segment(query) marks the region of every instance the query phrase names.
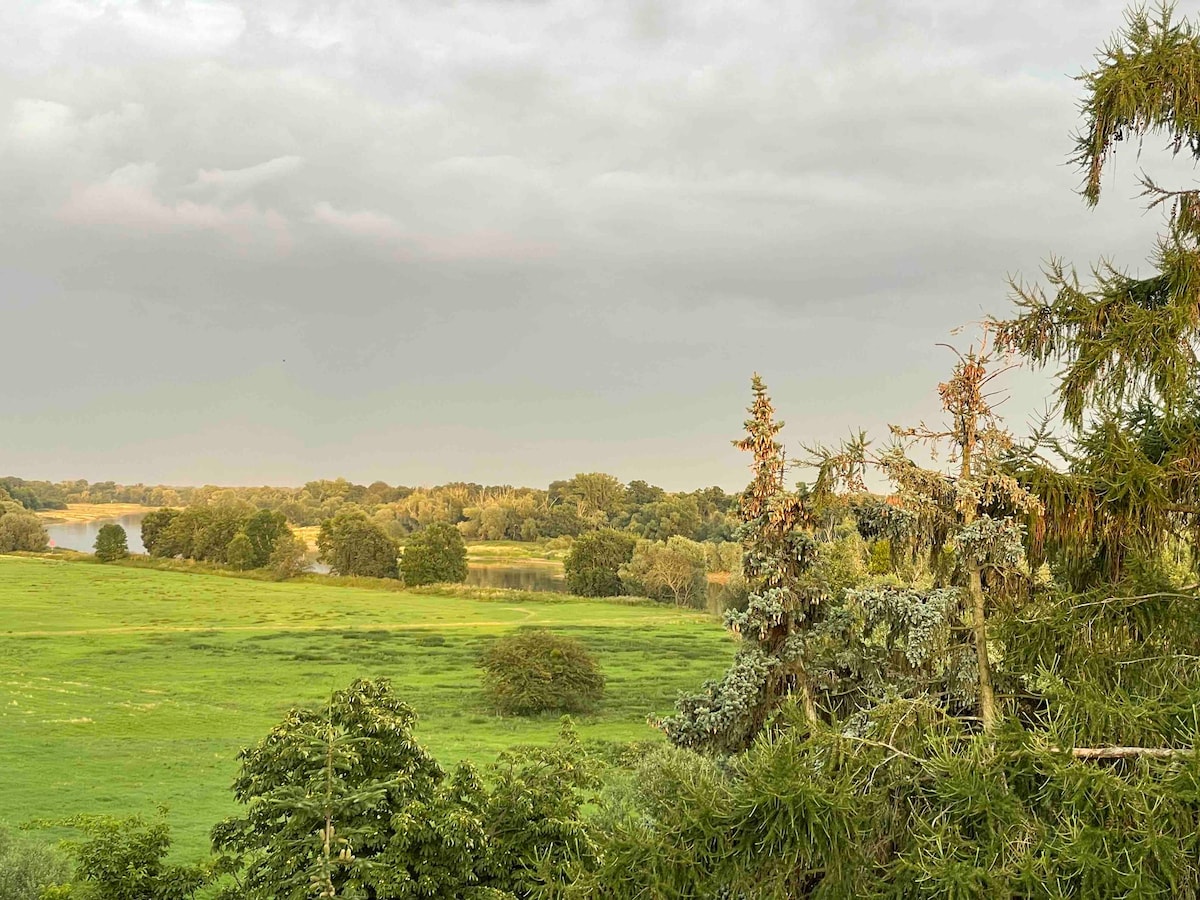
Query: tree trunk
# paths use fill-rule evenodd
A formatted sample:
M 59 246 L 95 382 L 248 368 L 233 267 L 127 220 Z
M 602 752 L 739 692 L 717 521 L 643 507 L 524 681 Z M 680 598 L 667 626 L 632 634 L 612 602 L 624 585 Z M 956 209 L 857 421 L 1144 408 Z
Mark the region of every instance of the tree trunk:
M 992 679 L 989 654 L 987 648 L 986 608 L 979 565 L 971 563 L 968 588 L 972 606 L 973 628 L 977 659 L 979 684 L 979 705 L 984 732 L 991 732 L 999 721 Z
M 976 648 L 979 684 L 979 711 L 985 733 L 993 730 L 999 720 L 992 681 L 992 676 L 987 645 L 986 611 L 986 600 L 983 590 L 980 565 L 972 558 L 968 563 L 968 588 L 972 609 L 972 626 Z M 977 439 L 978 409 L 970 409 L 962 421 L 961 462 L 960 477 L 965 484 L 973 477 L 972 464 Z M 977 517 L 977 510 L 972 506 L 963 512 L 963 526 L 969 526 Z
M 801 695 L 806 719 L 810 725 L 816 725 L 819 721 L 818 715 L 813 694 L 806 671 L 801 667 L 797 673 L 797 680 Z

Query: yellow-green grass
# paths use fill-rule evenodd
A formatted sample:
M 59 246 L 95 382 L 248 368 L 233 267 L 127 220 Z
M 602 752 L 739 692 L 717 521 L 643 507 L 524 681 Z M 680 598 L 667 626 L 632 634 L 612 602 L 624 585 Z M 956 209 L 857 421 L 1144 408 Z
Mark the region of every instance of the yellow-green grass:
M 46 523 L 80 523 L 129 515 L 153 512 L 155 507 L 131 503 L 108 503 L 106 504 L 68 504 L 66 509 L 54 509 L 40 510 L 35 513 Z
M 86 812 L 120 814 L 152 811 L 157 804 L 168 804 L 179 857 L 194 858 L 205 852 L 210 825 L 235 809 L 228 787 L 236 770 L 236 752 L 260 738 L 294 704 L 315 704 L 356 677 L 390 677 L 419 715 L 418 737 L 446 766 L 464 758 L 484 763 L 511 744 L 550 741 L 558 730 L 557 718 L 513 719 L 496 717 L 483 704 L 476 658 L 488 641 L 515 627 L 537 624 L 579 637 L 595 652 L 608 677 L 608 691 L 600 710 L 577 721 L 583 738 L 622 741 L 655 739 L 646 716 L 669 711 L 676 694 L 722 672 L 734 650 L 722 628 L 712 619 L 667 607 L 625 605 L 549 595 L 546 602 L 489 590 L 487 599 L 311 583 L 282 583 L 44 558 L 0 556 L 0 793 L 9 822 Z

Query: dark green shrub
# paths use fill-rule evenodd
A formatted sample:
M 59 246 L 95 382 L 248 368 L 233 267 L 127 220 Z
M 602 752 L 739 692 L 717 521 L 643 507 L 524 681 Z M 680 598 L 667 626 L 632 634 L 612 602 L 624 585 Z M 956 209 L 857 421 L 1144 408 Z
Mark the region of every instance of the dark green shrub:
M 564 561 L 564 568 L 568 589 L 571 593 L 582 596 L 617 596 L 623 593 L 619 571 L 621 566 L 629 562 L 633 555 L 637 540 L 633 535 L 609 529 L 603 529 L 582 535 L 573 544 Z
M 485 691 L 490 701 L 500 713 L 512 715 L 529 715 L 547 711 L 579 712 L 591 709 L 602 697 L 605 679 L 594 658 L 579 640 L 540 629 L 518 631 L 496 641 L 484 652 L 481 663 L 485 671 Z
M 404 582 L 408 587 L 436 583 L 465 581 L 467 573 L 466 548 L 461 534 L 454 526 L 444 523 L 435 523 L 411 536 L 405 546 L 400 566 Z

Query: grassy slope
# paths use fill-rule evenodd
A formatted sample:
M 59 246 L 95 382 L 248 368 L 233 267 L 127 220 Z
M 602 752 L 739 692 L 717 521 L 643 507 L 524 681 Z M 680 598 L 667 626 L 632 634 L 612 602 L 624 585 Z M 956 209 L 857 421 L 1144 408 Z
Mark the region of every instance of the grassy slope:
M 598 601 L 530 602 L 479 600 L 313 584 L 276 584 L 210 575 L 148 570 L 68 561 L 0 556 L 0 792 L 9 821 L 82 812 L 150 812 L 159 802 L 169 805 L 181 856 L 202 854 L 209 826 L 234 808 L 227 788 L 234 774 L 238 749 L 257 740 L 291 705 L 315 703 L 356 676 L 390 676 L 421 716 L 418 736 L 446 765 L 466 757 L 483 763 L 512 743 L 551 740 L 558 727 L 555 717 L 527 720 L 499 719 L 482 707 L 475 660 L 481 647 L 498 633 L 520 625 L 540 624 L 579 636 L 597 653 L 610 681 L 603 709 L 579 722 L 583 737 L 625 740 L 654 738 L 645 716 L 670 709 L 676 693 L 722 671 L 733 648 L 716 622 L 668 608 L 625 606 Z

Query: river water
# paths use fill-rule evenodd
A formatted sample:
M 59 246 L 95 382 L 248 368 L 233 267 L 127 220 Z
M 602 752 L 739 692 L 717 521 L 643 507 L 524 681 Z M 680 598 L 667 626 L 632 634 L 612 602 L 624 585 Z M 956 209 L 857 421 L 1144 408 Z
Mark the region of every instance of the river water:
M 131 553 L 146 553 L 141 540 L 141 523 L 145 513 L 136 513 L 109 519 L 99 519 L 87 522 L 53 523 L 45 526 L 50 538 L 51 546 L 84 552 L 93 552 L 96 539 L 102 525 L 113 523 L 121 525 L 126 531 L 128 548 Z
M 560 567 L 541 565 L 514 565 L 469 565 L 466 584 L 480 587 L 517 589 L 527 591 L 566 592 L 565 577 Z

